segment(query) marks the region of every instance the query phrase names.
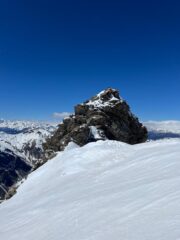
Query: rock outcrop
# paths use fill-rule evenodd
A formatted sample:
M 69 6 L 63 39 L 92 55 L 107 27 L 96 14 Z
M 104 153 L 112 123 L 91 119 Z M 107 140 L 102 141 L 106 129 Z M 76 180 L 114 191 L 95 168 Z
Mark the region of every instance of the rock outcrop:
M 108 88 L 89 100 L 81 104 L 75 105 L 75 114 L 68 117 L 64 119 L 57 129 L 52 137 L 48 139 L 44 145 L 45 150 L 47 155 L 51 156 L 50 155 L 57 151 L 62 151 L 67 146 L 69 142 L 73 141 L 80 146 L 82 146 L 90 142 L 109 139 L 110 140 L 115 140 L 125 142 L 130 144 L 134 144 L 144 142 L 147 140 L 147 129 L 139 122 L 138 118 L 131 113 L 129 105 L 119 96 L 119 92 L 114 89 Z

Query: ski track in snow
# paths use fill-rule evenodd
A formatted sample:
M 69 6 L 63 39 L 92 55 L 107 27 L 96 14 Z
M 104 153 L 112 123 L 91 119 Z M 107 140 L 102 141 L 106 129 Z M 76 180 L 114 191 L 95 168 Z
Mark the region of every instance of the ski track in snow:
M 132 146 L 124 143 L 113 141 L 100 141 L 95 143 L 91 143 L 81 148 L 76 145 L 71 143 L 64 152 L 59 153 L 56 157 L 31 174 L 25 182 L 20 187 L 16 195 L 11 199 L 0 205 L 0 235 L 2 240 L 17 240 L 21 239 L 30 240 L 34 239 L 39 240 L 121 240 L 180 240 L 180 139 L 167 139 L 144 143 Z

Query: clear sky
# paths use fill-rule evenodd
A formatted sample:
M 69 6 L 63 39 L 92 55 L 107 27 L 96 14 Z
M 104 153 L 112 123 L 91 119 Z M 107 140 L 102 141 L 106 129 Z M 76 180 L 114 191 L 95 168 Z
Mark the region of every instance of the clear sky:
M 54 112 L 72 112 L 75 104 L 84 101 L 104 88 L 109 87 L 118 88 L 123 98 L 127 100 L 133 111 L 142 120 L 161 120 L 172 119 L 180 120 L 180 2 L 172 0 L 166 1 L 153 0 L 149 1 L 140 0 L 80 0 L 42 0 L 0 0 L 0 118 L 11 119 L 26 119 L 49 120 Z

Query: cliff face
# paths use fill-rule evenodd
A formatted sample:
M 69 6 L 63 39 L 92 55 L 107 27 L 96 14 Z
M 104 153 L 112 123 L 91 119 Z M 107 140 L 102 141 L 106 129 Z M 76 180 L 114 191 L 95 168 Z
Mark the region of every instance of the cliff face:
M 51 138 L 47 139 L 47 141 L 44 145 L 44 148 L 48 154 L 57 151 L 62 151 L 67 146 L 69 142 L 73 141 L 80 146 L 82 146 L 90 142 L 109 139 L 110 140 L 115 140 L 125 142 L 130 144 L 134 144 L 144 142 L 147 140 L 147 130 L 131 112 L 128 104 L 119 96 L 119 92 L 114 89 L 108 88 L 85 102 L 76 106 L 75 107 L 75 114 L 69 117 L 64 119 L 62 123 L 59 126 L 55 133 Z
M 16 155 L 12 152 L 9 150 L 7 149 L 3 151 L 0 150 L 0 202 L 10 197 L 15 193 L 16 186 L 15 186 L 17 182 L 21 180 L 29 174 L 27 173 L 30 173 L 32 166 L 21 157 L 17 155 Z

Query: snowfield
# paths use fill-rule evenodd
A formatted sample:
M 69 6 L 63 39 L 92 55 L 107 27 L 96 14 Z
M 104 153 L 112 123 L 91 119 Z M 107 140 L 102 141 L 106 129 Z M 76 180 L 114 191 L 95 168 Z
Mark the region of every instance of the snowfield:
M 0 205 L 0 236 L 2 240 L 108 240 L 180 240 L 180 139 L 165 139 L 131 146 L 124 143 L 113 141 L 100 141 L 95 143 L 91 143 L 81 148 L 72 143 L 67 148 L 64 152 L 59 153 L 56 157 L 31 174 L 25 182 L 20 187 L 17 193 L 14 197 Z

